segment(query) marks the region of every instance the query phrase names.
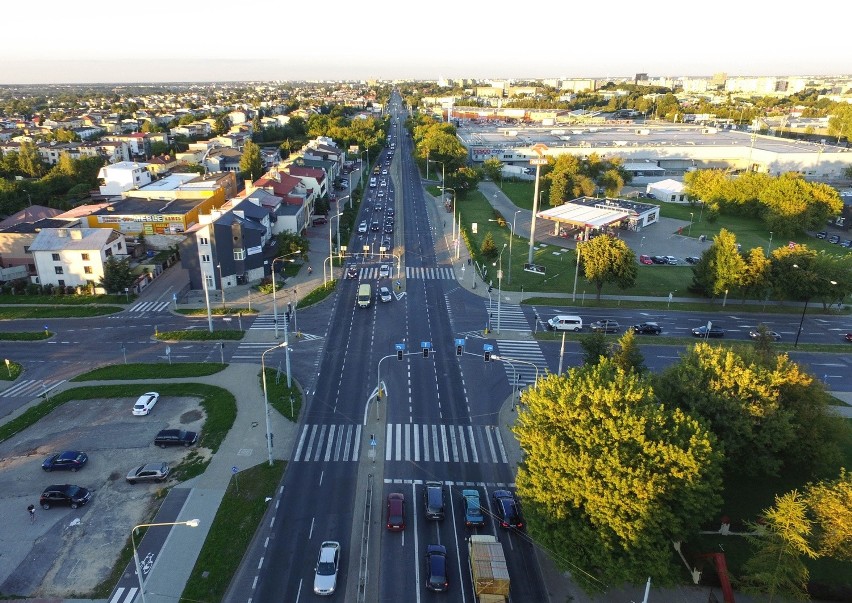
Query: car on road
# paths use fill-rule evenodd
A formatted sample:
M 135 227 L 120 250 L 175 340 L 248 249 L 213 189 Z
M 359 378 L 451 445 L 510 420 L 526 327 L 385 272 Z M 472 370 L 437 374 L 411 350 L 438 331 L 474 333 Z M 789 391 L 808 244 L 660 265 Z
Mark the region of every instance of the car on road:
M 827 236 L 827 232 L 825 231 L 821 231 L 815 234 L 816 238 L 821 239 L 825 239 Z
M 846 333 L 844 337 L 844 339 L 848 342 L 852 342 L 852 333 Z
M 405 501 L 403 493 L 390 493 L 387 497 L 387 515 L 386 528 L 390 531 L 403 531 L 405 528 Z
M 64 505 L 70 506 L 73 509 L 83 506 L 91 500 L 91 492 L 87 489 L 76 485 L 66 484 L 48 486 L 41 494 L 39 503 L 42 508 L 46 510 L 53 506 Z
M 386 211 L 386 215 L 390 217 L 393 217 L 395 213 L 395 211 L 393 207 L 388 207 Z
M 164 462 L 155 462 L 141 465 L 129 471 L 126 477 L 126 481 L 131 484 L 135 484 L 138 482 L 151 482 L 149 481 L 161 482 L 168 478 L 170 470 L 168 463 Z
M 425 571 L 426 581 L 425 585 L 426 589 L 435 592 L 444 592 L 448 590 L 447 564 L 447 557 L 446 546 L 435 544 L 427 545 L 427 550 L 425 558 Z
M 764 333 L 766 337 L 771 339 L 776 342 L 781 340 L 781 335 L 774 331 L 766 329 L 765 327 L 761 328 L 762 325 L 749 331 L 749 337 L 756 340 L 761 338 Z
M 340 558 L 340 543 L 336 541 L 323 541 L 321 545 L 315 570 L 314 587 L 314 593 L 318 595 L 325 596 L 331 595 L 335 592 Z
M 378 296 L 381 302 L 392 302 L 392 296 L 391 292 L 388 287 L 384 286 L 379 289 Z
M 198 439 L 198 434 L 193 431 L 189 431 L 178 429 L 163 429 L 155 436 L 154 444 L 162 448 L 169 446 L 181 445 L 187 447 L 196 443 Z
M 392 225 L 388 224 L 390 225 L 385 225 L 383 232 L 386 234 L 393 234 L 394 229 L 393 225 Z
M 483 526 L 485 522 L 480 503 L 480 498 L 478 490 L 468 489 L 463 489 L 462 494 L 464 507 L 465 525 L 469 527 Z
M 358 270 L 355 266 L 351 265 L 347 268 L 346 278 L 352 279 L 357 278 L 358 274 Z
M 618 333 L 620 330 L 620 326 L 618 322 L 614 320 L 599 320 L 589 324 L 590 329 L 594 332 L 613 333 Z
M 440 482 L 429 481 L 425 482 L 424 497 L 425 518 L 432 520 L 442 520 L 445 514 L 445 510 L 443 485 Z
M 75 472 L 85 466 L 88 460 L 87 454 L 83 452 L 68 450 L 51 456 L 44 460 L 42 464 L 42 469 L 47 472 L 62 470 L 66 470 Z
M 654 263 L 649 255 L 640 255 L 639 257 L 639 261 L 640 263 L 646 265 L 650 265 Z
M 382 278 L 389 278 L 390 276 L 390 265 L 386 264 L 382 264 L 380 267 L 379 272 L 379 277 Z
M 685 261 L 689 264 L 697 264 L 700 260 L 700 258 L 695 256 L 686 256 Z
M 358 231 L 361 235 L 362 234 L 366 233 L 368 229 L 368 226 L 366 221 L 362 221 L 360 224 L 359 222 Z
M 495 490 L 492 495 L 493 500 L 496 511 L 496 515 L 501 527 L 521 529 L 524 525 L 520 510 L 520 507 L 513 494 L 506 490 Z
M 370 228 L 370 230 L 376 232 L 380 230 L 380 223 L 377 221 L 373 221 Z
M 132 414 L 135 416 L 144 416 L 149 414 L 159 399 L 159 393 L 155 392 L 148 392 L 139 397 L 133 407 Z
M 711 337 L 715 338 L 724 337 L 725 331 L 716 325 L 712 325 L 708 331 L 707 325 L 702 325 L 702 326 L 694 328 L 691 331 L 693 336 L 698 337 Z
M 653 322 L 644 322 L 632 326 L 630 328 L 634 333 L 641 334 L 649 334 L 658 335 L 661 333 L 662 329 L 657 323 Z

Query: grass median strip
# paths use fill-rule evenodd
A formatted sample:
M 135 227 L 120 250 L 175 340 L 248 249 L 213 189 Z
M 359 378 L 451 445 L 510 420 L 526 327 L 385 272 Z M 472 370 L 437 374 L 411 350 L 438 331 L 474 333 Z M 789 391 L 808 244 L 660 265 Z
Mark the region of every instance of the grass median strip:
M 283 372 L 279 373 L 278 369 L 266 367 L 267 396 L 270 405 L 283 416 L 288 419 L 295 422 L 299 415 L 302 404 L 302 395 L 295 383 L 288 389 L 286 376 Z M 259 373 L 257 378 L 262 379 L 262 375 Z
M 239 340 L 243 339 L 245 332 L 241 330 L 226 330 L 228 329 L 210 331 L 199 329 L 193 330 L 162 331 L 155 334 L 155 338 L 162 341 L 182 341 L 197 340 L 204 341 Z
M 64 318 L 80 318 L 100 316 L 122 312 L 125 308 L 114 306 L 96 306 L 92 305 L 78 306 L 0 306 L 0 319 L 41 319 Z
M 70 379 L 73 382 L 79 382 L 105 380 L 120 380 L 125 381 L 146 379 L 187 378 L 207 376 L 215 374 L 225 369 L 229 365 L 217 363 L 181 363 L 169 364 L 132 363 L 128 364 L 117 364 L 98 368 Z
M 0 340 L 7 341 L 39 341 L 47 339 L 53 336 L 52 332 L 42 330 L 44 331 L 26 332 L 0 332 Z

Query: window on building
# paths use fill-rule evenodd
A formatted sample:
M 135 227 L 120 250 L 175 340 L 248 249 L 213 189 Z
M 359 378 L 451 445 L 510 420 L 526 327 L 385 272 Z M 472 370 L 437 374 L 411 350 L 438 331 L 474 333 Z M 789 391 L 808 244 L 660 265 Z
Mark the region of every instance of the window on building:
M 203 245 L 209 245 L 209 241 L 207 237 L 200 237 L 199 240 L 200 244 Z
M 89 254 L 87 253 L 83 253 L 81 254 L 82 258 L 81 257 L 82 261 L 89 261 L 90 259 Z
M 210 260 L 210 255 L 202 255 L 201 257 L 201 261 L 207 263 L 208 263 L 212 260 Z
M 93 270 L 91 266 L 84 266 L 84 273 L 87 274 L 93 274 Z
M 52 256 L 52 260 L 55 261 L 60 261 L 60 255 L 56 253 L 53 253 Z
M 234 254 L 234 259 L 235 261 L 239 261 L 244 260 L 244 249 L 240 248 L 241 249 L 234 249 L 233 256 Z
M 55 271 L 55 274 L 59 275 L 60 274 L 64 274 L 64 270 L 62 266 L 56 266 L 54 267 Z
M 120 250 L 124 247 L 123 246 L 122 242 L 118 241 L 120 242 L 117 242 L 117 249 Z
M 206 275 L 205 278 L 207 288 L 210 289 L 214 287 L 214 279 L 212 275 Z
M 61 279 L 59 280 L 58 281 L 58 286 L 61 287 L 65 287 L 65 281 Z
M 111 249 L 106 249 L 105 251 L 105 255 L 106 257 L 110 257 L 113 255 Z

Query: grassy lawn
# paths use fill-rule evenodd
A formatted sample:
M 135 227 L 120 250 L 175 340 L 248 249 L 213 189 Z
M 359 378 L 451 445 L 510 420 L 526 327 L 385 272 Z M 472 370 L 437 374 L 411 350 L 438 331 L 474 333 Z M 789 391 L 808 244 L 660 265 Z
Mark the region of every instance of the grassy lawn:
M 193 330 L 167 331 L 158 332 L 154 335 L 156 339 L 164 341 L 201 341 L 240 340 L 245 336 L 245 331 L 224 329 L 220 330 L 215 330 L 211 332 L 205 329 L 197 329 Z
M 269 404 L 283 416 L 291 421 L 295 422 L 300 413 L 302 402 L 302 395 L 294 382 L 290 388 L 287 387 L 286 373 L 283 371 L 279 374 L 277 368 L 265 367 L 266 377 L 267 395 Z M 262 377 L 259 372 L 258 378 L 262 388 Z M 291 410 L 291 397 L 292 399 L 292 413 Z
M 10 306 L 0 307 L 0 319 L 39 319 L 92 317 L 118 313 L 124 310 L 124 308 L 115 306 L 100 306 L 90 305 L 86 306 L 60 305 L 48 306 Z
M 147 380 L 156 379 L 181 378 L 208 376 L 222 371 L 227 365 L 216 363 L 182 363 L 168 364 L 132 363 L 130 364 L 118 364 L 102 367 L 74 377 L 69 381 L 78 382 L 100 380 L 120 380 L 125 381 L 147 379 Z
M 23 369 L 21 364 L 5 358 L 4 366 L 0 366 L 0 380 L 5 381 L 13 381 L 19 377 Z
M 128 303 L 128 298 L 124 295 L 97 295 L 93 296 L 85 295 L 35 295 L 19 294 L 15 295 L 7 294 L 0 294 L 0 305 L 29 305 L 33 304 L 44 305 L 80 305 L 103 304 L 124 304 Z M 136 296 L 130 296 L 131 302 Z
M 201 551 L 181 597 L 185 601 L 222 601 L 229 585 L 270 503 L 266 501 L 267 497 L 273 497 L 287 464 L 282 461 L 274 461 L 272 468 L 265 462 L 239 473 L 231 480 Z
M 43 331 L 27 332 L 0 332 L 0 340 L 5 341 L 40 341 L 52 337 L 53 333 L 42 330 Z
M 334 292 L 336 285 L 336 280 L 330 280 L 326 285 L 321 285 L 308 293 L 297 303 L 296 307 L 300 309 L 314 305 L 322 301 Z
M 224 310 L 220 307 L 211 307 L 211 315 L 218 316 L 228 315 L 229 316 L 236 316 L 240 313 L 244 315 L 249 314 L 254 315 L 258 313 L 258 309 L 251 309 L 244 307 L 228 307 Z M 177 309 L 176 313 L 187 316 L 207 316 L 207 308 L 187 308 L 185 309 Z

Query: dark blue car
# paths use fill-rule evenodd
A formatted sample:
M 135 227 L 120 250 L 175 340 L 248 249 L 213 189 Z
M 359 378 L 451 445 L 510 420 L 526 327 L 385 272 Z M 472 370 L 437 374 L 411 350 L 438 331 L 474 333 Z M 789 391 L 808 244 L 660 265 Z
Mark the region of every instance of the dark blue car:
M 88 457 L 86 453 L 78 451 L 64 451 L 47 458 L 42 464 L 42 469 L 48 472 L 56 470 L 67 470 L 75 472 L 86 464 Z

